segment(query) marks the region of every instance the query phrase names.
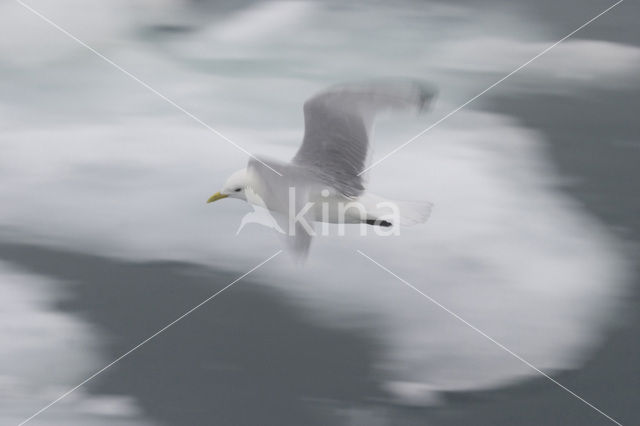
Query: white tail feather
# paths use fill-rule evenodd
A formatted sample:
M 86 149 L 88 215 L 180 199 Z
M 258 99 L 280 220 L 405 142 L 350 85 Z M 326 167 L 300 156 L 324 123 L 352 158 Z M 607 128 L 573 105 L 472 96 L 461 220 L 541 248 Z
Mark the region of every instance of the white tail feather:
M 394 201 L 400 210 L 400 226 L 410 226 L 426 222 L 430 217 L 433 207 L 433 203 L 427 201 L 423 202 Z

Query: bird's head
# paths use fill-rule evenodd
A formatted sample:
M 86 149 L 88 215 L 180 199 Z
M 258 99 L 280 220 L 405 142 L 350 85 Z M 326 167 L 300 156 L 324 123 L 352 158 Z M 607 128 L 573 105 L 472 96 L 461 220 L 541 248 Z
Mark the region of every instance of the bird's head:
M 226 181 L 222 189 L 210 197 L 207 201 L 207 204 L 224 198 L 235 198 L 247 201 L 246 194 L 246 188 L 248 184 L 248 178 L 246 169 L 242 169 L 233 173 Z

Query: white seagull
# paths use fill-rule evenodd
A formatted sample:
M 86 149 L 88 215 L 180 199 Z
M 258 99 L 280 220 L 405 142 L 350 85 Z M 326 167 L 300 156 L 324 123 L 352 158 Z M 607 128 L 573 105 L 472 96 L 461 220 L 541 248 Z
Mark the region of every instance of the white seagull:
M 363 173 L 366 167 L 374 119 L 379 113 L 387 111 L 423 111 L 436 94 L 430 86 L 414 81 L 380 81 L 333 86 L 307 100 L 304 105 L 305 132 L 301 147 L 290 163 L 253 157 L 249 161 L 247 167 L 237 171 L 229 177 L 221 190 L 210 197 L 207 203 L 226 198 L 236 198 L 265 209 L 274 217 L 291 250 L 300 258 L 306 257 L 314 231 L 312 222 L 355 223 L 386 227 L 421 223 L 427 220 L 431 209 L 430 202 L 404 202 L 392 201 L 365 191 Z

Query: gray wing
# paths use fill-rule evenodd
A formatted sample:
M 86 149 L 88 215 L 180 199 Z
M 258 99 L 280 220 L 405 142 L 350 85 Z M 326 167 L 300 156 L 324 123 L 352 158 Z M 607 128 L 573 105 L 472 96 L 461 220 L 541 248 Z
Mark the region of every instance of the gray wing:
M 247 172 L 254 187 L 246 189 L 247 201 L 267 209 L 283 231 L 281 235 L 289 251 L 296 260 L 303 261 L 307 256 L 313 234 L 308 232 L 302 225 L 300 221 L 293 222 L 289 220 L 290 202 L 294 210 L 294 215 L 302 211 L 309 199 L 309 194 L 312 189 L 320 184 L 303 168 L 293 164 L 288 164 L 263 158 L 257 159 L 253 158 L 248 161 Z M 305 215 L 303 219 L 313 228 L 313 218 Z M 282 176 L 277 175 L 273 170 L 277 170 Z M 290 187 L 295 191 L 290 195 Z
M 380 112 L 389 111 L 414 110 L 421 111 L 435 95 L 435 90 L 426 84 L 413 81 L 381 81 L 335 86 L 309 99 L 304 105 L 305 133 L 302 145 L 291 163 L 303 166 L 312 171 L 326 184 L 330 185 L 348 196 L 358 196 L 364 189 L 362 177 L 357 175 L 365 168 L 369 146 L 369 140 L 375 116 Z

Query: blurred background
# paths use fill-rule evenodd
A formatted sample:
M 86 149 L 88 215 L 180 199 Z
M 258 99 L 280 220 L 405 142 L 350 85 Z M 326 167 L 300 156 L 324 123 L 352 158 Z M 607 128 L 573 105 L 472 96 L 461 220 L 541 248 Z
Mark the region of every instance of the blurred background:
M 431 200 L 436 206 L 430 221 L 394 237 L 360 236 L 356 227 L 345 237 L 315 238 L 307 265 L 297 268 L 285 254 L 278 257 L 27 423 L 35 425 L 514 425 L 607 425 L 610 421 L 355 252 L 363 251 L 624 425 L 640 423 L 639 315 L 640 169 L 640 34 L 637 27 L 640 5 L 627 0 L 370 171 L 370 190 L 394 199 Z M 303 133 L 302 103 L 330 84 L 384 77 L 407 77 L 428 81 L 440 90 L 435 106 L 425 115 L 389 117 L 376 125 L 374 160 L 395 148 L 611 5 L 611 1 L 405 1 L 393 2 L 154 0 L 25 0 L 41 17 L 15 0 L 0 1 L 0 423 L 17 424 L 281 248 L 271 230 L 250 224 L 236 237 L 239 220 L 251 207 L 234 199 L 206 206 L 205 200 L 220 188 L 226 176 L 245 165 L 248 156 L 70 37 L 63 29 L 254 154 L 286 159 L 295 154 Z

